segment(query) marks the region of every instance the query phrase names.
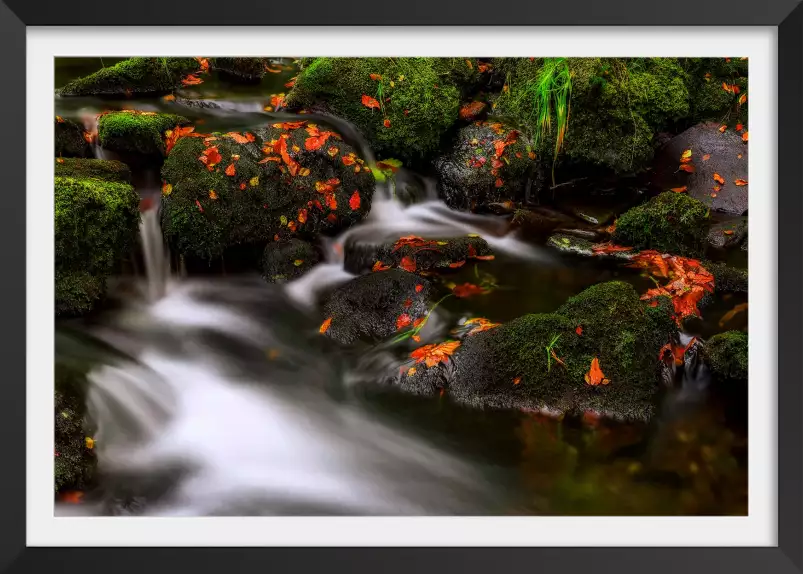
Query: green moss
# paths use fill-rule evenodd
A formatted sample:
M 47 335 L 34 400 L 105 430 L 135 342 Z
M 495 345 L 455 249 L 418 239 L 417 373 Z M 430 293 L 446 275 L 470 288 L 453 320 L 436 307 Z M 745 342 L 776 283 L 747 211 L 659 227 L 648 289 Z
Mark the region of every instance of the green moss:
M 55 167 L 55 177 L 62 177 L 87 178 L 95 178 L 111 182 L 130 183 L 131 179 L 131 172 L 127 165 L 119 161 L 111 160 L 71 158 L 64 158 L 60 161 L 56 160 Z
M 738 105 L 738 97 L 748 89 L 748 61 L 737 58 L 728 59 L 724 58 L 682 58 L 681 63 L 685 70 L 690 97 L 690 114 L 693 122 L 710 121 L 747 122 L 749 101 Z M 739 86 L 740 94 L 733 94 L 723 89 L 722 83 Z
M 268 127 L 257 131 L 253 143 L 239 144 L 219 133 L 215 143 L 222 160 L 210 170 L 199 159 L 206 148 L 201 138 L 185 137 L 179 140 L 166 159 L 162 169 L 162 177 L 171 187 L 170 193 L 162 197 L 162 227 L 169 242 L 178 252 L 208 259 L 221 256 L 226 248 L 236 245 L 263 245 L 277 236 L 282 239 L 294 236 L 307 237 L 322 232 L 334 232 L 361 220 L 370 209 L 374 180 L 369 170 L 363 169 L 359 162 L 349 166 L 343 165 L 342 158 L 356 152 L 343 141 L 332 137 L 319 150 L 306 150 L 304 146 L 309 134 L 303 127 L 285 132 L 278 128 Z M 258 163 L 266 156 L 261 149 L 266 148 L 273 154 L 272 147 L 284 133 L 287 137 L 287 153 L 302 167 L 311 171 L 306 175 L 291 176 L 283 163 L 272 161 Z M 325 202 L 325 195 L 316 189 L 316 183 L 339 179 L 334 191 L 335 209 Z M 356 191 L 360 195 L 359 207 L 352 209 L 350 201 Z M 227 176 L 224 169 L 234 163 L 235 176 Z
M 96 179 L 83 179 L 64 177 L 55 177 L 55 236 L 56 282 L 56 309 L 65 312 L 69 310 L 82 311 L 102 293 L 103 280 L 113 269 L 134 242 L 139 222 L 138 196 L 130 185 L 124 183 L 106 182 Z
M 748 290 L 748 270 L 729 266 L 724 263 L 719 262 L 701 261 L 702 265 L 710 272 L 714 275 L 715 287 L 715 291 L 732 292 L 742 292 L 746 293 Z
M 98 125 L 98 133 L 101 146 L 114 151 L 131 152 L 149 155 L 165 153 L 164 135 L 166 131 L 190 123 L 186 117 L 170 114 L 157 114 L 128 111 L 106 113 L 101 116 Z
M 708 341 L 704 349 L 705 357 L 714 377 L 720 380 L 747 381 L 748 373 L 748 337 L 747 333 L 736 331 L 729 331 L 714 336 Z
M 59 117 L 55 117 L 55 157 L 81 157 L 88 158 L 93 156 L 93 151 L 91 146 L 86 140 L 84 127 L 70 120 Z
M 66 367 L 56 362 L 55 383 L 54 487 L 55 491 L 66 490 L 79 490 L 88 486 L 92 480 L 96 464 L 96 458 L 91 450 L 86 447 L 85 439 L 91 432 L 85 421 L 84 390 L 85 378 L 83 373 L 73 368 Z
M 475 72 L 469 69 L 464 59 L 438 58 L 316 58 L 303 69 L 285 102 L 292 108 L 303 108 L 323 104 L 329 111 L 354 123 L 369 139 L 377 152 L 410 161 L 418 159 L 439 149 L 441 137 L 458 118 L 462 82 L 473 80 Z M 383 109 L 372 109 L 361 104 L 363 94 L 379 100 Z M 372 80 L 370 74 L 381 74 L 381 80 Z M 386 119 L 391 122 L 388 128 L 383 123 Z
M 378 262 L 390 267 L 399 267 L 403 258 L 411 258 L 415 260 L 417 272 L 427 271 L 435 269 L 449 269 L 451 264 L 469 260 L 469 253 L 473 252 L 476 256 L 487 256 L 492 255 L 492 251 L 487 242 L 481 237 L 474 237 L 467 236 L 446 238 L 428 237 L 422 238 L 434 242 L 432 245 L 414 247 L 409 245 L 402 245 L 396 248 L 396 240 L 381 245 L 359 244 L 347 245 L 345 250 L 344 263 L 345 270 L 351 273 L 361 273 L 369 270 Z
M 616 243 L 640 249 L 653 249 L 677 255 L 698 256 L 702 254 L 709 222 L 708 209 L 704 204 L 681 193 L 665 192 L 653 198 L 644 204 L 630 209 L 618 218 L 613 238 Z
M 231 77 L 238 78 L 248 81 L 257 81 L 263 77 L 265 73 L 265 66 L 268 60 L 266 58 L 248 57 L 218 57 L 210 59 L 210 66 L 214 69 L 223 72 Z
M 168 92 L 180 86 L 183 77 L 199 70 L 199 63 L 193 58 L 147 58 L 138 57 L 128 59 L 89 75 L 70 82 L 57 92 L 63 96 L 146 94 L 155 94 Z
M 676 58 L 567 58 L 572 80 L 569 123 L 564 146 L 565 156 L 572 161 L 603 165 L 620 172 L 638 169 L 653 157 L 653 134 L 689 114 L 689 97 L 684 72 Z M 544 59 L 506 59 L 496 61 L 497 68 L 504 74 L 509 89 L 495 100 L 495 114 L 512 119 L 534 141 L 539 130 L 535 102 L 529 97 L 545 63 Z M 538 152 L 552 159 L 555 131 L 539 143 Z M 553 110 L 552 125 L 557 121 Z

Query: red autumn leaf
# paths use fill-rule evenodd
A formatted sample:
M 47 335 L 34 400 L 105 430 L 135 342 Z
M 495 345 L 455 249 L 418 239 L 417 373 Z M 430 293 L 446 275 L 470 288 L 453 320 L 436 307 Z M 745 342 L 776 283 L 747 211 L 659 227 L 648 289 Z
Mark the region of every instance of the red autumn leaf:
M 473 244 L 469 244 L 468 246 L 467 253 L 469 258 L 476 257 L 477 253 L 475 248 Z
M 450 263 L 449 266 L 451 268 L 458 268 L 463 266 L 466 262 L 466 260 L 460 260 L 462 261 L 458 261 Z
M 726 235 L 733 235 L 734 233 L 734 231 L 730 229 L 726 230 L 723 230 L 723 234 Z
M 471 330 L 466 333 L 468 337 L 468 335 L 472 335 L 492 329 L 501 325 L 498 323 L 494 323 L 484 318 L 473 318 L 465 321 L 465 325 L 471 326 L 475 325 L 477 326 L 472 327 Z
M 480 157 L 474 157 L 470 158 L 469 163 L 469 167 L 478 168 L 482 167 L 486 162 L 486 158 L 482 156 L 478 156 Z
M 692 173 L 696 171 L 696 169 L 693 164 L 688 163 L 687 164 L 683 164 L 679 166 L 678 170 L 684 171 L 688 173 Z
M 475 101 L 466 104 L 460 109 L 459 114 L 460 118 L 464 120 L 472 120 L 482 113 L 486 106 L 485 102 Z
M 452 293 L 459 298 L 467 298 L 476 295 L 485 294 L 489 293 L 487 289 L 471 283 L 465 283 L 462 285 L 457 285 L 452 289 Z
M 411 358 L 415 359 L 417 364 L 425 363 L 427 367 L 432 367 L 440 363 L 447 363 L 450 357 L 454 352 L 461 345 L 460 341 L 446 341 L 439 344 L 432 344 L 426 345 L 415 350 L 411 354 Z
M 724 124 L 720 126 L 719 131 L 719 132 L 724 133 L 727 128 L 727 125 Z
M 495 182 L 495 186 L 496 188 L 500 188 L 504 185 L 504 181 L 500 178 L 497 178 Z
M 219 152 L 217 146 L 211 146 L 213 147 L 206 148 L 198 159 L 207 166 L 207 168 L 211 171 L 213 167 L 219 163 L 223 159 Z
M 723 179 L 722 176 L 717 173 L 714 173 L 713 175 L 713 179 L 718 183 L 721 185 L 724 185 L 725 183 L 724 177 Z
M 305 208 L 300 208 L 298 212 L 298 219 L 299 223 L 305 223 L 307 220 L 307 209 Z
M 282 138 L 279 141 L 279 149 L 280 155 L 282 159 L 287 166 L 291 176 L 295 176 L 298 172 L 300 168 L 300 166 L 294 159 L 290 157 L 287 151 L 287 146 L 286 139 Z
M 361 200 L 360 196 L 359 191 L 354 191 L 349 200 L 349 205 L 352 211 L 356 211 L 360 208 Z
M 291 122 L 273 123 L 272 127 L 287 131 L 290 130 L 294 130 L 299 128 L 303 126 L 306 122 L 306 120 L 303 121 Z
M 227 166 L 225 170 L 225 174 L 228 176 L 234 176 L 236 173 L 236 169 L 234 163 L 232 163 Z
M 404 302 L 403 305 L 405 308 L 409 308 L 411 307 L 413 303 L 412 299 L 408 297 Z
M 376 261 L 372 268 L 372 272 L 385 271 L 391 268 L 389 267 L 391 266 L 385 264 L 380 261 Z
M 191 126 L 187 127 L 180 127 L 178 126 L 173 129 L 166 132 L 166 136 L 165 140 L 166 146 L 166 153 L 169 153 L 180 138 L 189 134 L 193 132 L 195 128 Z
M 521 377 L 515 377 L 512 381 L 514 386 L 520 384 L 522 379 Z
M 742 140 L 745 142 L 747 142 L 749 138 L 748 133 L 748 131 L 745 131 L 742 136 Z
M 748 185 L 748 181 L 743 179 L 736 179 L 733 183 L 737 186 L 744 186 Z
M 415 291 L 418 293 L 422 292 L 424 288 L 425 287 L 421 284 L 417 284 L 415 287 Z
M 277 156 L 268 156 L 256 163 L 263 164 L 269 162 L 275 162 L 280 163 L 282 162 L 282 158 Z
M 322 334 L 326 333 L 330 326 L 332 321 L 332 317 L 329 317 L 322 323 L 318 331 Z
M 245 190 L 246 188 L 246 184 L 245 182 L 241 182 L 239 186 L 240 191 L 241 190 Z
M 377 168 L 383 171 L 390 171 L 395 174 L 399 169 L 399 165 L 394 165 L 393 163 L 389 163 L 384 161 L 379 161 L 375 163 Z
M 416 263 L 414 258 L 407 256 L 402 258 L 400 262 L 399 267 L 409 272 L 416 272 Z
M 362 105 L 369 108 L 374 108 L 379 109 L 380 105 L 377 100 L 367 95 L 363 94 L 361 101 Z
M 281 108 L 279 107 L 283 106 L 284 100 L 284 94 L 276 94 L 278 95 L 273 95 L 270 100 L 271 105 L 276 109 Z
M 202 213 L 204 212 L 204 210 L 199 201 L 196 198 L 195 203 L 199 211 Z
M 744 128 L 743 124 L 740 123 L 736 125 L 735 129 L 737 132 L 741 132 Z
M 265 66 L 265 71 L 269 72 L 270 73 L 278 74 L 281 73 L 282 70 L 280 69 L 276 69 L 269 66 Z
M 297 77 L 295 77 L 293 78 L 284 84 L 284 87 L 288 88 L 292 88 L 295 84 L 297 79 Z
M 676 193 L 682 193 L 687 191 L 687 186 L 681 186 L 683 187 L 671 188 L 670 190 Z
M 244 135 L 237 132 L 228 132 L 222 137 L 233 139 L 236 143 L 240 144 L 244 144 L 255 141 L 253 135 L 249 134 Z M 249 138 L 248 136 L 252 136 Z
M 503 155 L 505 147 L 508 145 L 508 142 L 500 140 L 495 140 L 493 143 L 495 151 L 495 158 L 499 158 Z
M 584 377 L 587 384 L 594 386 L 601 385 L 599 384 L 606 385 L 610 383 L 610 382 L 604 375 L 601 369 L 598 358 L 594 357 L 592 360 L 590 368 Z
M 383 120 L 383 126 L 386 128 L 390 128 L 391 126 L 391 121 L 387 118 Z
M 203 83 L 203 79 L 200 78 L 192 74 L 190 74 L 181 80 L 181 83 L 186 86 L 193 85 L 197 85 Z
M 353 157 L 347 156 L 343 156 L 341 159 L 343 164 L 347 166 L 352 165 L 355 163 L 355 159 Z
M 620 252 L 631 251 L 632 249 L 631 247 L 621 246 L 615 245 L 609 242 L 608 243 L 596 244 L 592 246 L 592 251 L 596 254 L 607 254 Z
M 308 126 L 307 131 L 312 135 L 305 140 L 305 150 L 312 151 L 321 148 L 330 136 L 335 136 L 334 132 L 327 131 L 321 132 L 316 128 L 311 129 Z
M 582 326 L 577 326 L 579 327 L 576 327 L 575 331 L 578 336 L 582 336 L 583 330 Z
M 408 246 L 414 248 L 427 247 L 437 245 L 437 241 L 426 240 L 418 236 L 412 235 L 399 238 L 395 243 L 392 252 L 396 252 L 403 247 Z
M 396 329 L 399 330 L 405 327 L 411 325 L 412 321 L 411 317 L 405 313 L 406 314 L 399 315 L 396 320 Z
M 382 76 L 379 74 L 378 74 L 373 73 L 369 74 L 370 79 L 376 81 L 380 81 L 382 80 Z

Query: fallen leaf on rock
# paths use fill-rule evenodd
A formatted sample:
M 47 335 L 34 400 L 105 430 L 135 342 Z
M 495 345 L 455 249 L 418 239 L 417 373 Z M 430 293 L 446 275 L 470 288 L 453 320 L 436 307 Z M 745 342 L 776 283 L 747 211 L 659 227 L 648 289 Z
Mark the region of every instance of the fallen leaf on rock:
M 522 377 L 515 377 L 512 381 L 514 386 L 520 384 L 522 379 Z
M 416 368 L 414 367 L 410 367 L 407 372 L 407 376 L 413 376 L 416 372 Z
M 93 449 L 95 444 L 95 440 L 91 437 L 85 437 L 85 445 L 87 449 Z
M 426 345 L 415 350 L 410 354 L 411 358 L 415 359 L 417 364 L 425 363 L 427 367 L 432 367 L 440 363 L 447 363 L 450 357 L 461 344 L 460 341 L 446 341 L 439 344 L 432 344 Z
M 742 132 L 743 128 L 743 124 L 740 123 L 736 125 L 735 130 L 738 132 Z
M 201 162 L 205 164 L 210 171 L 212 171 L 213 167 L 219 163 L 223 159 L 219 152 L 217 146 L 211 146 L 213 147 L 206 148 L 198 158 Z
M 710 159 L 711 155 L 712 154 L 704 154 L 702 157 L 703 161 L 708 161 Z
M 64 163 L 64 159 L 60 157 L 56 159 L 56 162 L 62 164 Z
M 721 190 L 721 186 L 717 185 L 712 188 L 715 192 L 717 192 Z M 715 195 L 714 196 L 715 198 Z
M 461 107 L 459 113 L 460 118 L 464 120 L 472 120 L 476 117 L 485 109 L 486 105 L 484 102 L 476 101 L 468 103 Z
M 236 169 L 234 163 L 232 163 L 227 166 L 225 170 L 225 174 L 228 176 L 235 176 L 236 174 Z
M 409 272 L 416 272 L 416 263 L 414 258 L 410 257 L 403 257 L 400 262 L 399 267 Z
M 680 187 L 672 188 L 670 189 L 672 192 L 679 193 L 683 193 L 687 191 L 687 186 L 684 186 Z
M 390 128 L 391 126 L 391 121 L 387 118 L 383 120 L 383 126 L 386 128 Z
M 202 213 L 204 212 L 204 210 L 199 201 L 196 198 L 195 203 L 199 211 Z
M 724 124 L 720 126 L 719 131 L 719 132 L 724 133 L 726 131 L 727 127 L 728 126 Z
M 592 249 L 593 253 L 598 254 L 606 254 L 622 252 L 630 251 L 634 248 L 623 246 L 615 245 L 609 242 L 605 243 L 592 245 Z
M 339 148 L 332 146 L 327 150 L 327 154 L 331 157 L 333 157 L 337 155 L 339 151 Z
M 406 314 L 399 315 L 396 320 L 396 330 L 399 330 L 411 324 L 412 320 L 410 316 Z
M 733 183 L 737 186 L 744 186 L 748 185 L 748 181 L 743 179 L 736 179 Z
M 359 209 L 361 204 L 361 200 L 360 196 L 359 191 L 354 191 L 349 200 L 349 205 L 351 210 L 355 211 Z
M 696 169 L 693 164 L 687 163 L 679 166 L 678 170 L 684 171 L 688 173 L 692 173 L 696 171 Z
M 685 159 L 688 160 L 692 157 L 692 151 L 691 149 L 687 149 L 682 152 L 681 157 L 681 161 Z
M 275 123 L 271 126 L 285 131 L 290 131 L 301 128 L 306 122 L 306 120 L 302 121 L 290 122 Z
M 468 325 L 473 326 L 471 330 L 467 332 L 467 336 L 490 330 L 499 326 L 499 323 L 494 323 L 484 318 L 473 318 L 465 321 L 464 325 Z
M 725 185 L 725 181 L 723 177 L 717 173 L 714 173 L 713 175 L 713 179 L 718 183 L 721 185 Z
M 747 142 L 749 138 L 748 132 L 746 131 L 745 131 L 742 136 L 742 140 L 745 142 Z
M 583 330 L 582 326 L 577 326 L 579 327 L 576 327 L 575 331 L 578 336 L 582 336 Z
M 216 191 L 214 190 L 210 190 L 209 193 L 209 198 L 212 200 L 216 200 L 218 199 L 218 195 Z
M 319 329 L 319 333 L 323 334 L 328 330 L 330 326 L 332 321 L 332 317 L 329 317 L 322 323 Z
M 584 377 L 586 383 L 593 386 L 610 384 L 610 382 L 604 375 L 601 369 L 598 358 L 594 357 L 592 360 L 590 368 Z
M 376 261 L 372 268 L 372 272 L 385 271 L 391 268 L 389 267 L 391 266 L 384 264 L 384 263 L 380 261 Z
M 728 235 L 733 235 L 734 231 L 729 229 L 723 231 L 723 234 Z
M 294 266 L 298 267 L 302 265 L 303 265 L 304 261 L 305 260 L 299 259 L 297 259 L 293 261 Z
M 382 80 L 382 76 L 379 74 L 378 74 L 373 73 L 369 74 L 370 79 L 376 81 L 380 81 Z
M 463 266 L 466 262 L 466 260 L 460 260 L 462 261 L 458 261 L 450 263 L 449 266 L 451 268 L 458 268 Z
M 343 164 L 347 166 L 352 165 L 355 163 L 355 159 L 353 157 L 349 156 L 343 156 L 341 159 Z
M 738 100 L 738 104 L 741 105 L 743 105 L 747 100 L 747 94 L 745 93 L 746 94 L 742 94 Z
M 415 287 L 415 291 L 418 293 L 422 292 L 424 287 L 421 284 L 417 284 Z

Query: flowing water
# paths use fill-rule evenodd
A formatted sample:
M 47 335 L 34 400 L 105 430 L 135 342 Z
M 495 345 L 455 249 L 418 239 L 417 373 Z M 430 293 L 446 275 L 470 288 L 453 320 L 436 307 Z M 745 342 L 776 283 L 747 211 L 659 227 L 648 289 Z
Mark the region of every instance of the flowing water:
M 448 237 L 476 233 L 486 239 L 498 257 L 483 268 L 499 280 L 500 288 L 483 298 L 451 299 L 440 306 L 422 334 L 425 341 L 441 338 L 463 318 L 479 315 L 501 323 L 527 313 L 551 311 L 585 287 L 611 279 L 630 281 L 641 291 L 651 285 L 635 271 L 595 260 L 561 255 L 511 232 L 508 218 L 454 212 L 439 200 L 432 179 L 401 169 L 393 187 L 378 185 L 367 219 L 336 237 L 321 239 L 325 260 L 299 279 L 286 285 L 269 285 L 253 272 L 186 273 L 170 258 L 159 227 L 157 171 L 134 168 L 135 185 L 145 201 L 140 230 L 141 265 L 112 284 L 108 306 L 84 321 L 58 321 L 57 360 L 92 355 L 87 404 L 95 435 L 100 484 L 80 505 L 57 505 L 57 514 L 129 514 L 163 516 L 302 514 L 382 515 L 595 514 L 742 514 L 746 512 L 746 432 L 725 407 L 708 396 L 704 369 L 685 374 L 681 389 L 671 395 L 650 425 L 545 418 L 528 413 L 474 410 L 450 403 L 446 397 L 425 398 L 405 395 L 375 383 L 398 358 L 365 345 L 346 355 L 319 333 L 321 298 L 354 276 L 343 269 L 343 252 L 348 245 L 379 243 L 405 235 Z M 278 116 L 261 112 L 271 86 L 228 91 L 215 84 L 205 96 L 219 105 L 188 110 L 210 130 L 249 130 Z M 116 104 L 88 99 L 57 101 L 57 113 L 87 121 Z M 716 331 L 715 322 L 735 301 L 715 301 L 700 329 L 704 336 Z M 334 125 L 368 160 L 372 152 L 347 123 Z M 162 100 L 126 101 L 125 108 L 164 110 Z M 470 276 L 477 271 L 466 265 L 454 280 Z M 273 80 L 276 86 L 288 80 L 289 72 Z M 98 147 L 96 157 L 111 156 Z

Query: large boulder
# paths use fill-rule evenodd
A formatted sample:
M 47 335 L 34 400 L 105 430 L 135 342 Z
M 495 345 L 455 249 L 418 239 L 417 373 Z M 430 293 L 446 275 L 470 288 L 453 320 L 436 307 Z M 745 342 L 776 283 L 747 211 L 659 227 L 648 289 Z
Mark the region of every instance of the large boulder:
M 98 130 L 99 142 L 103 148 L 118 152 L 151 155 L 164 155 L 166 150 L 165 132 L 190 123 L 186 117 L 170 114 L 160 114 L 153 112 L 144 112 L 132 110 L 124 110 L 119 112 L 112 112 L 101 114 L 98 123 Z
M 689 196 L 703 202 L 713 210 L 738 215 L 746 214 L 748 207 L 748 145 L 743 139 L 746 127 L 740 133 L 735 129 L 739 124 L 730 122 L 724 132 L 719 131 L 724 124 L 717 122 L 702 123 L 688 129 L 671 140 L 658 152 L 655 162 L 652 184 L 661 190 L 686 187 Z M 691 150 L 691 161 L 686 164 L 680 164 L 681 157 L 687 150 Z M 693 166 L 694 171 L 690 173 L 678 168 L 685 165 Z M 715 179 L 715 175 L 722 178 L 723 183 Z
M 677 255 L 698 256 L 703 255 L 709 222 L 708 208 L 702 203 L 683 194 L 668 191 L 654 197 L 645 203 L 629 210 L 617 219 L 612 238 L 616 243 L 638 249 L 652 249 Z
M 181 80 L 188 75 L 199 71 L 200 63 L 194 58 L 153 58 L 136 57 L 125 60 L 114 65 L 100 70 L 88 76 L 74 80 L 57 91 L 60 96 L 118 96 L 149 95 L 169 92 L 182 86 Z
M 445 385 L 449 394 L 459 401 L 474 405 L 542 411 L 555 414 L 592 412 L 620 420 L 647 420 L 654 414 L 654 400 L 659 387 L 659 352 L 676 331 L 669 299 L 663 297 L 655 308 L 642 303 L 632 286 L 619 282 L 609 282 L 592 286 L 569 300 L 553 314 L 526 315 L 497 327 L 469 333 L 447 361 L 428 366 L 425 362 L 414 365 L 414 370 L 397 376 L 403 387 L 429 387 L 432 392 Z M 595 385 L 585 381 L 595 359 L 606 380 L 591 378 Z
M 326 335 L 343 344 L 349 344 L 359 339 L 366 339 L 370 341 L 382 340 L 409 326 L 426 315 L 428 311 L 428 301 L 432 291 L 429 281 L 413 274 L 397 269 L 393 269 L 360 276 L 341 286 L 333 292 L 324 305 L 324 313 L 327 327 L 322 329 Z
M 77 158 L 57 158 L 55 165 L 55 177 L 62 177 L 87 178 L 95 178 L 110 182 L 131 183 L 131 172 L 129 168 L 125 163 L 114 160 L 88 159 Z
M 725 381 L 746 382 L 748 374 L 748 334 L 740 331 L 729 331 L 712 336 L 705 345 L 703 355 L 715 379 Z
M 55 120 L 55 157 L 70 157 L 91 158 L 94 154 L 93 149 L 90 143 L 90 136 L 82 126 L 68 119 L 56 115 Z
M 78 314 L 88 311 L 103 294 L 106 277 L 112 272 L 135 241 L 139 222 L 139 197 L 130 184 L 104 181 L 96 178 L 55 177 L 55 252 L 56 274 L 55 306 L 57 314 Z
M 493 203 L 517 202 L 525 199 L 529 179 L 536 179 L 530 185 L 536 194 L 543 183 L 543 172 L 535 161 L 535 155 L 516 130 L 503 123 L 478 121 L 459 130 L 448 153 L 434 161 L 434 166 L 437 174 L 439 192 L 449 206 L 458 209 L 469 209 L 486 208 Z
M 302 70 L 284 101 L 289 109 L 313 109 L 328 112 L 346 119 L 356 126 L 370 141 L 373 149 L 382 154 L 410 161 L 417 160 L 441 149 L 441 138 L 457 120 L 460 107 L 461 90 L 477 79 L 476 60 L 469 69 L 465 59 L 453 58 L 378 58 L 324 57 L 304 61 Z
M 323 127 L 304 122 L 278 123 L 247 134 L 210 134 L 199 137 L 181 137 L 169 153 L 163 166 L 162 226 L 169 243 L 181 253 L 208 259 L 220 256 L 226 248 L 234 245 L 265 244 L 270 240 L 295 236 L 310 237 L 322 232 L 337 232 L 361 220 L 370 210 L 375 179 L 353 148 Z
M 263 253 L 262 264 L 263 277 L 270 283 L 283 283 L 298 278 L 318 263 L 320 259 L 319 253 L 312 244 L 296 238 L 292 238 L 268 243 Z
M 416 236 L 406 236 L 392 242 L 377 245 L 365 244 L 347 244 L 344 249 L 344 269 L 352 273 L 359 273 L 373 269 L 382 269 L 390 267 L 399 267 L 411 272 L 419 273 L 439 269 L 457 268 L 475 258 L 492 258 L 492 252 L 486 241 L 478 236 L 471 236 L 448 238 L 424 238 Z

